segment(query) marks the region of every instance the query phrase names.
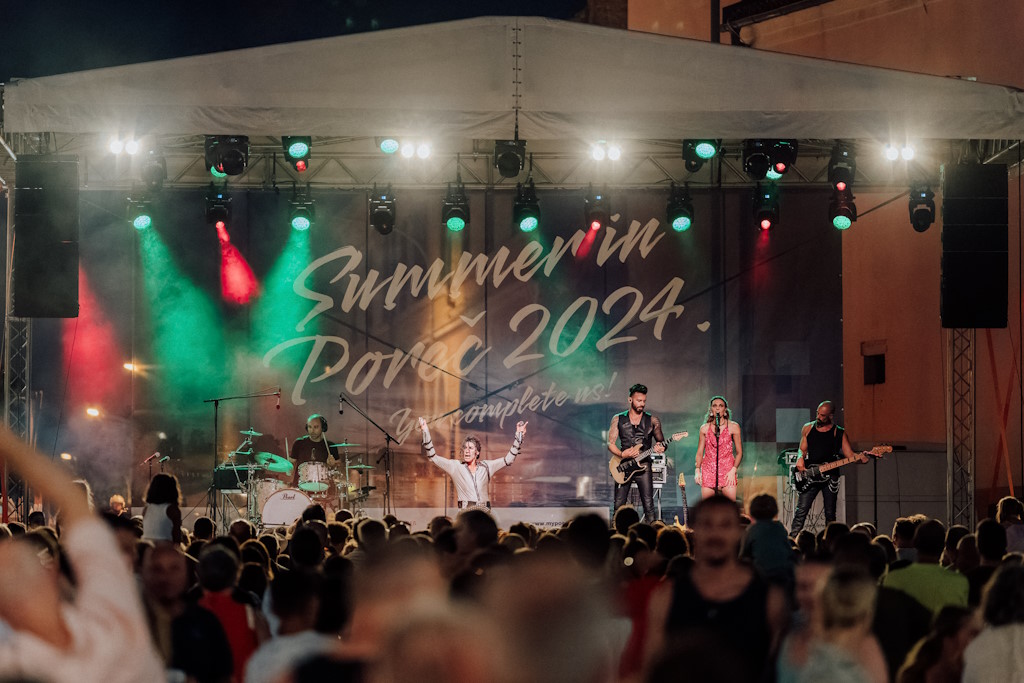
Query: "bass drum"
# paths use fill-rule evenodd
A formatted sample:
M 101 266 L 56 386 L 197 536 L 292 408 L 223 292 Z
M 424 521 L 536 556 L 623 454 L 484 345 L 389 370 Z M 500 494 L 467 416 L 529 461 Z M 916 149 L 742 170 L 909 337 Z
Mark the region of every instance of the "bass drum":
M 313 502 L 303 491 L 288 488 L 280 490 L 272 494 L 267 500 L 261 512 L 262 525 L 266 527 L 289 526 L 299 519 L 306 508 Z

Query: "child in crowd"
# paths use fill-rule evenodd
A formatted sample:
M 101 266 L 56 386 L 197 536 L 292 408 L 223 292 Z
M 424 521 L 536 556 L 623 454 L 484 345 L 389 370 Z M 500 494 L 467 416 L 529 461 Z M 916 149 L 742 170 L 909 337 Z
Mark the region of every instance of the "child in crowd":
M 181 498 L 180 487 L 175 476 L 164 473 L 158 473 L 152 478 L 144 498 L 146 505 L 143 516 L 143 539 L 158 542 L 172 542 L 176 544 L 181 543 L 181 512 L 180 508 Z
M 778 506 L 775 498 L 769 494 L 759 494 L 752 499 L 749 508 L 750 515 L 754 521 L 746 530 L 741 551 L 741 557 L 750 560 L 754 568 L 769 582 L 783 587 L 788 595 L 792 595 L 796 555 L 786 529 L 780 522 L 775 519 L 778 513 Z

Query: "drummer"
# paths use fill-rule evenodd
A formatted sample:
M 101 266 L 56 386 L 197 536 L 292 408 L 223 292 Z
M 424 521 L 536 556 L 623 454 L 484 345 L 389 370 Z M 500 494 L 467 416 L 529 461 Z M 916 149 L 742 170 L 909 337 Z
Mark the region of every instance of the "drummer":
M 289 460 L 294 466 L 292 477 L 292 487 L 298 487 L 300 466 L 304 463 L 312 461 L 316 462 L 327 463 L 329 454 L 336 460 L 339 458 L 337 450 L 330 445 L 324 436 L 328 426 L 325 418 L 317 413 L 309 416 L 306 423 L 306 435 L 295 440 L 290 455 Z

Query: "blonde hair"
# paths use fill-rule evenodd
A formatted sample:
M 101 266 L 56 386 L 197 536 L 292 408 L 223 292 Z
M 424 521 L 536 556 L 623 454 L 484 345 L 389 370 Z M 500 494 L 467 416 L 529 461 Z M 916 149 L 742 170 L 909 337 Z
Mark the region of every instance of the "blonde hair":
M 821 587 L 820 599 L 822 623 L 825 629 L 846 629 L 869 624 L 873 617 L 877 593 L 877 585 L 867 572 L 859 568 L 841 567 L 832 572 Z

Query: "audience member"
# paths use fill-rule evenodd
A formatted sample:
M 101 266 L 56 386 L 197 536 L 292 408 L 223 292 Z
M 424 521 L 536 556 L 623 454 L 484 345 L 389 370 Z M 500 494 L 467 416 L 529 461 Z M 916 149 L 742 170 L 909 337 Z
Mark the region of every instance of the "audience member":
M 916 560 L 907 566 L 890 571 L 882 580 L 883 586 L 903 591 L 912 597 L 934 614 L 938 614 L 942 607 L 949 605 L 966 607 L 968 603 L 969 582 L 963 575 L 948 571 L 938 564 L 944 547 L 945 539 L 945 530 L 943 524 L 937 520 L 932 519 L 922 523 L 915 530 L 913 540 Z
M 977 637 L 964 650 L 964 670 L 962 679 L 964 683 L 989 683 L 995 681 L 1024 681 L 1024 567 L 1014 566 L 1005 566 L 998 569 L 983 593 L 982 610 L 984 625 Z

